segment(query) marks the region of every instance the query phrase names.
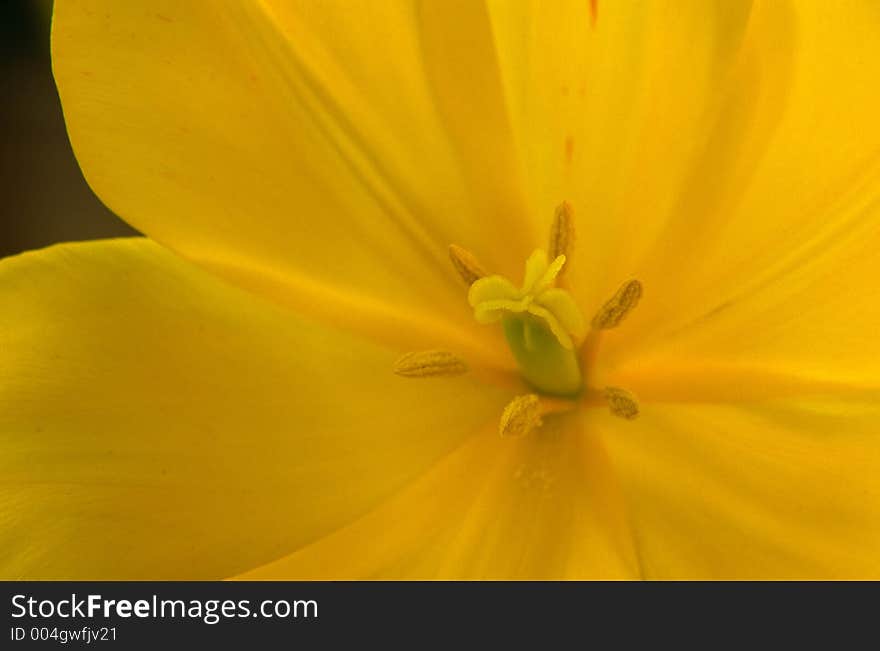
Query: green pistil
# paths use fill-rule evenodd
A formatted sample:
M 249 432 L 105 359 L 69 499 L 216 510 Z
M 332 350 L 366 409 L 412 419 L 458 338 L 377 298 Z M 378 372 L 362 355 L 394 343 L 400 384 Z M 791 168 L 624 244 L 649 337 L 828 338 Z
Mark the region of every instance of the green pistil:
M 468 299 L 474 310 L 474 318 L 481 323 L 492 323 L 501 321 L 508 343 L 526 380 L 538 391 L 545 394 L 568 397 L 578 395 L 582 388 L 582 378 L 576 350 L 576 342 L 583 337 L 585 328 L 582 316 L 572 296 L 564 289 L 556 286 L 556 280 L 566 261 L 565 254 L 560 254 L 551 261 L 543 250 L 535 250 L 526 262 L 523 284 L 518 287 L 500 275 L 482 277 L 471 284 Z
M 508 313 L 500 320 L 509 346 L 526 381 L 541 393 L 563 397 L 575 397 L 581 392 L 583 384 L 581 372 L 576 350 L 563 347 L 543 321 L 529 314 Z

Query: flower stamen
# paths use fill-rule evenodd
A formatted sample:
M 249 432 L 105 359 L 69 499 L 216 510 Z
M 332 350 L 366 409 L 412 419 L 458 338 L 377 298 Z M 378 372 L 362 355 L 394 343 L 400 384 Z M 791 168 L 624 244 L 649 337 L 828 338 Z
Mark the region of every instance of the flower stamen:
M 400 357 L 393 366 L 393 372 L 400 376 L 410 378 L 424 378 L 449 377 L 461 375 L 468 371 L 467 365 L 461 358 L 450 352 L 438 350 L 428 350 L 417 352 L 409 352 Z
M 515 397 L 504 409 L 499 424 L 499 432 L 502 437 L 523 437 L 542 425 L 541 400 L 536 394 L 527 394 Z
M 617 387 L 606 387 L 603 393 L 612 414 L 619 417 L 629 420 L 636 418 L 639 413 L 639 406 L 635 397 L 629 392 Z
M 574 248 L 575 234 L 573 211 L 571 205 L 564 200 L 555 210 L 554 220 L 551 229 L 548 252 L 551 259 L 555 259 L 559 256 L 571 257 Z M 564 268 L 560 271 L 560 275 L 564 272 Z
M 601 330 L 615 328 L 638 303 L 642 293 L 642 284 L 637 280 L 630 280 L 622 285 L 615 294 L 595 315 L 591 323 L 593 330 Z
M 449 247 L 449 253 L 450 259 L 454 267 L 464 281 L 469 286 L 487 275 L 485 271 L 471 252 L 452 243 Z

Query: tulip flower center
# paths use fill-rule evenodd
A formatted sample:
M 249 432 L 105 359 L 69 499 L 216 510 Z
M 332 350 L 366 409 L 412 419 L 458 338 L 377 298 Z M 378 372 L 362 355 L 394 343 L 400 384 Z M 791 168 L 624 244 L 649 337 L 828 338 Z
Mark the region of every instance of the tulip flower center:
M 580 366 L 574 343 L 584 336 L 584 323 L 581 313 L 570 294 L 565 290 L 556 286 L 556 279 L 565 264 L 565 255 L 559 255 L 550 263 L 544 250 L 537 250 L 528 258 L 523 284 L 518 288 L 501 275 L 480 278 L 471 285 L 468 296 L 476 321 L 484 324 L 500 322 L 507 341 L 523 376 L 538 392 L 554 396 L 575 397 L 580 393 L 583 384 Z
M 499 323 L 522 376 L 535 392 L 515 397 L 506 407 L 500 418 L 499 431 L 502 436 L 522 436 L 541 428 L 544 416 L 574 408 L 581 404 L 607 404 L 612 414 L 625 419 L 635 418 L 640 410 L 634 396 L 624 389 L 608 386 L 601 388 L 584 386 L 579 348 L 594 349 L 601 331 L 617 327 L 640 300 L 642 287 L 638 280 L 627 281 L 595 314 L 588 333 L 581 312 L 570 293 L 559 285 L 559 279 L 572 252 L 575 235 L 571 207 L 566 201 L 557 208 L 550 235 L 550 255 L 541 249 L 535 250 L 526 261 L 523 281 L 519 287 L 501 275 L 488 275 L 470 252 L 456 245 L 450 245 L 449 254 L 454 267 L 469 288 L 468 299 L 477 322 L 484 324 Z M 404 354 L 394 365 L 394 373 L 407 378 L 445 377 L 467 373 L 468 367 L 464 360 L 449 351 L 430 350 Z

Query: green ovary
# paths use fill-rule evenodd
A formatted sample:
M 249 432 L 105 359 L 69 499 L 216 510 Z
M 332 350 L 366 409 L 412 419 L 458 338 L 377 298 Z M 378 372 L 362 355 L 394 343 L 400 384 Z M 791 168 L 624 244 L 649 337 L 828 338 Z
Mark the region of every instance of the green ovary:
M 541 393 L 565 397 L 573 397 L 579 394 L 582 388 L 582 375 L 576 351 L 562 346 L 556 337 L 543 322 L 529 314 L 516 314 L 512 313 L 504 316 L 501 321 L 505 336 L 525 380 Z

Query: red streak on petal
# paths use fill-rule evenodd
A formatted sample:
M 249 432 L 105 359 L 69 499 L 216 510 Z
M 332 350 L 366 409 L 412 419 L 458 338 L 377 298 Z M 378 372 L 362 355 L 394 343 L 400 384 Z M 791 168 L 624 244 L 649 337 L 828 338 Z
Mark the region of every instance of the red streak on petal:
M 598 13 L 598 0 L 589 0 L 590 10 L 591 26 L 595 27 L 597 21 Z
M 565 158 L 567 163 L 569 164 L 572 162 L 574 151 L 574 138 L 569 135 L 565 141 Z

